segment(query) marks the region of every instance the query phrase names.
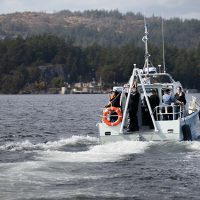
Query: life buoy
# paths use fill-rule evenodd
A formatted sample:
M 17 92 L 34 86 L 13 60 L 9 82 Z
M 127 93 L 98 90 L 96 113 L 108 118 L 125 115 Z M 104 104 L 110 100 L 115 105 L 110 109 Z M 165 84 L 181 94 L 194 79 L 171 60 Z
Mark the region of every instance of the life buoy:
M 119 124 L 122 120 L 122 114 L 120 108 L 114 107 L 110 107 L 106 108 L 103 112 L 103 116 L 102 121 L 109 126 L 115 126 Z M 107 116 L 111 114 L 111 112 L 115 112 L 117 117 L 117 120 L 113 122 L 108 120 Z

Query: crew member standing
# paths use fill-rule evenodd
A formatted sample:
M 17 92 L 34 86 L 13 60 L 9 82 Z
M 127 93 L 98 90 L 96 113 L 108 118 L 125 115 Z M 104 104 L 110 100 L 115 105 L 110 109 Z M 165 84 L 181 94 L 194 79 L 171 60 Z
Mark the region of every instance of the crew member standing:
M 175 95 L 175 104 L 182 106 L 184 106 L 186 103 L 185 93 L 183 92 L 181 87 L 179 87 L 178 86 L 177 91 Z
M 149 98 L 150 105 L 155 119 L 156 121 L 156 110 L 155 109 L 158 105 L 159 107 L 160 101 L 160 100 L 155 89 L 154 89 L 150 92 L 152 92 L 151 96 Z M 152 128 L 154 128 L 153 123 L 150 115 L 150 128 L 154 129 Z M 157 111 L 158 113 L 158 108 Z
M 151 96 L 149 98 L 150 104 L 153 112 L 154 108 L 156 108 L 156 106 L 159 106 L 160 100 L 157 94 L 156 90 L 153 89 L 151 92 L 152 92 Z
M 177 89 L 177 91 L 175 95 L 175 102 L 176 108 L 175 106 L 176 114 L 176 120 L 180 115 L 179 111 L 180 112 L 181 110 L 181 116 L 182 116 L 184 108 L 184 106 L 186 103 L 185 93 L 183 92 L 181 87 L 179 86 Z
M 139 101 L 140 96 L 138 91 L 136 85 L 133 85 L 132 89 L 131 90 L 129 102 L 128 106 L 129 118 L 130 121 L 129 122 L 128 130 L 126 131 L 130 132 L 137 131 L 139 130 L 137 114 Z

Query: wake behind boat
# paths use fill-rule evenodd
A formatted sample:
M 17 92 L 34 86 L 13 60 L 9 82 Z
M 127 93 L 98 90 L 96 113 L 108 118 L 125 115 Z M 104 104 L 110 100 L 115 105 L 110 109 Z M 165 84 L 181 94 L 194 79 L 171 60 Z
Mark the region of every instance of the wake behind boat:
M 146 23 L 145 24 L 145 35 L 142 40 L 145 44 L 145 61 L 143 69 L 137 68 L 135 63 L 134 66 L 133 71 L 128 84 L 120 87 L 114 87 L 113 89 L 117 91 L 117 96 L 120 100 L 118 105 L 113 106 L 112 103 L 103 109 L 103 114 L 101 120 L 98 124 L 99 134 L 100 140 L 102 143 L 119 141 L 123 140 L 144 141 L 164 141 L 162 140 L 177 141 L 196 140 L 200 137 L 196 130 L 199 120 L 200 104 L 197 102 L 195 97 L 192 97 L 191 101 L 185 106 L 181 104 L 174 103 L 175 101 L 169 105 L 163 103 L 163 94 L 170 91 L 173 97 L 177 88 L 182 88 L 181 83 L 174 80 L 170 74 L 166 73 L 164 65 L 163 73 L 159 68 L 159 73 L 157 70 L 152 64 L 149 59 L 148 46 L 148 33 Z M 130 126 L 130 120 L 129 103 L 132 89 L 136 84 L 140 97 L 139 99 L 137 115 L 138 127 L 131 131 L 126 128 Z M 156 93 L 158 97 L 158 105 L 152 107 L 149 97 L 152 92 Z

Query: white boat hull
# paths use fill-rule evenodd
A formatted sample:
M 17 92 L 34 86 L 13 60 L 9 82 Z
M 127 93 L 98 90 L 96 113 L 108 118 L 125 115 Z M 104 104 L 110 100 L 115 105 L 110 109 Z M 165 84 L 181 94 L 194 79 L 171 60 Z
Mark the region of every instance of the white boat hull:
M 186 123 L 189 127 L 191 132 L 191 140 L 197 140 L 199 136 L 196 130 L 199 119 L 198 115 L 199 111 L 195 111 L 197 112 L 194 112 L 190 115 L 184 118 L 176 120 L 158 121 L 156 121 L 156 125 L 159 131 L 155 132 L 154 129 L 150 129 L 147 127 L 142 127 L 141 126 L 140 131 L 132 132 L 126 132 L 124 129 L 123 133 L 121 133 L 120 132 L 121 123 L 116 126 L 109 126 L 102 122 L 98 123 L 99 133 L 99 135 L 101 143 L 113 142 L 126 140 L 131 141 L 180 141 L 184 140 L 184 134 L 182 128 Z

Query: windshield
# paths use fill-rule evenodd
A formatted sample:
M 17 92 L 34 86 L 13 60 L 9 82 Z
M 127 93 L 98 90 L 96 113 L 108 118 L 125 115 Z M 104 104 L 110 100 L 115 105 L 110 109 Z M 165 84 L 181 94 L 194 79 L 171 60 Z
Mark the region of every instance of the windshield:
M 163 75 L 159 74 L 160 75 L 153 74 L 155 75 L 151 74 L 149 76 L 143 75 L 142 74 L 142 78 L 147 79 L 149 79 L 147 80 L 151 82 L 149 83 L 172 83 L 173 81 L 171 77 L 167 74 L 161 74 Z

